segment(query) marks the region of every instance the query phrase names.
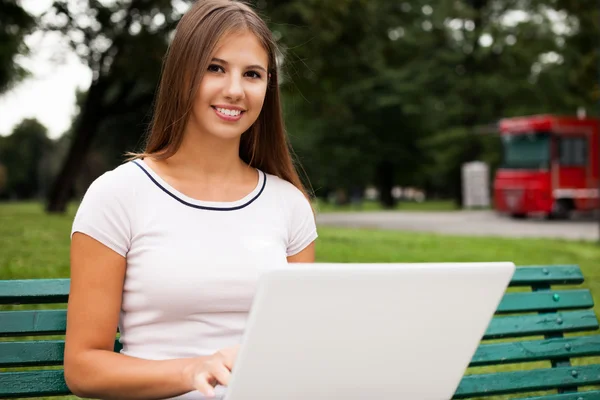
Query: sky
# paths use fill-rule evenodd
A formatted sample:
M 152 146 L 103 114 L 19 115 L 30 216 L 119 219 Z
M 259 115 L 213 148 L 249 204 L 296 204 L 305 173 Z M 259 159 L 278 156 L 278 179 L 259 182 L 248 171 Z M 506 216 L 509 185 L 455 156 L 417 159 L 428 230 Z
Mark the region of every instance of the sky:
M 30 49 L 30 56 L 18 58 L 19 63 L 31 72 L 32 76 L 21 82 L 8 92 L 0 96 L 0 135 L 7 135 L 11 133 L 14 126 L 25 118 L 36 118 L 48 128 L 48 135 L 52 138 L 57 138 L 68 129 L 75 111 L 75 91 L 78 87 L 84 89 L 88 88 L 92 77 L 90 69 L 78 59 L 76 55 L 68 49 L 58 34 L 48 34 L 44 36 L 41 32 L 35 32 L 25 40 Z M 22 0 L 22 5 L 28 12 L 37 15 L 48 9 L 53 0 Z

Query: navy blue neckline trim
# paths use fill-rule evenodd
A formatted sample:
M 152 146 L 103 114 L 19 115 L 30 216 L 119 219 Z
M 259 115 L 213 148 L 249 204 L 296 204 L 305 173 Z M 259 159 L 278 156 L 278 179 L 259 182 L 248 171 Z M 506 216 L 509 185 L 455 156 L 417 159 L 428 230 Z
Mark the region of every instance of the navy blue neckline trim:
M 217 211 L 232 211 L 241 209 L 248 206 L 252 203 L 261 195 L 265 188 L 267 179 L 266 175 L 263 171 L 259 171 L 263 174 L 263 182 L 259 192 L 251 199 L 247 202 L 241 205 L 233 207 L 211 207 L 198 205 L 190 203 L 180 198 L 161 185 L 147 170 L 134 160 L 135 161 L 131 161 L 136 165 L 149 177 L 151 181 L 163 191 L 170 196 L 181 203 L 185 205 L 193 208 L 206 210 Z

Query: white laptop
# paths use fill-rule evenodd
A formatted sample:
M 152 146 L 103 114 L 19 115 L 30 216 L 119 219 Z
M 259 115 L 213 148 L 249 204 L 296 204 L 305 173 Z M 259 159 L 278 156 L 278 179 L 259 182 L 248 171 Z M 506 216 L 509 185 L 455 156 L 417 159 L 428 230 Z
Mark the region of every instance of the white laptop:
M 483 263 L 347 264 L 291 264 L 286 268 L 265 274 L 261 279 L 230 384 L 226 391 L 224 400 L 446 400 L 452 397 L 513 275 L 515 267 L 511 262 Z

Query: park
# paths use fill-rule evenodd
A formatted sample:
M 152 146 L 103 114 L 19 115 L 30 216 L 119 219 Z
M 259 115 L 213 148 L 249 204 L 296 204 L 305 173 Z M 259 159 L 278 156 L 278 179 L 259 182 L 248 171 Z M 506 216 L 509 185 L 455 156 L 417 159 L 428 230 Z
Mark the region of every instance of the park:
M 314 249 L 316 263 L 416 263 L 513 262 L 518 268 L 453 398 L 484 400 L 600 400 L 600 212 L 599 191 L 600 61 L 599 54 L 600 8 L 596 3 L 565 0 L 523 2 L 478 0 L 394 2 L 347 0 L 318 1 L 251 1 L 267 22 L 281 51 L 279 85 L 286 131 L 302 181 L 308 189 L 318 234 Z M 83 197 L 95 179 L 125 163 L 125 153 L 142 149 L 148 129 L 164 56 L 174 28 L 192 1 L 85 1 L 79 6 L 60 0 L 41 8 L 25 0 L 0 2 L 0 26 L 5 17 L 10 27 L 0 50 L 0 398 L 74 399 L 63 379 L 66 303 L 69 293 L 71 230 Z M 69 64 L 82 74 L 86 83 L 77 87 L 73 80 L 59 83 L 68 90 L 44 92 L 42 88 Z M 485 180 L 475 188 L 485 199 L 474 205 L 465 176 L 465 165 L 485 165 Z

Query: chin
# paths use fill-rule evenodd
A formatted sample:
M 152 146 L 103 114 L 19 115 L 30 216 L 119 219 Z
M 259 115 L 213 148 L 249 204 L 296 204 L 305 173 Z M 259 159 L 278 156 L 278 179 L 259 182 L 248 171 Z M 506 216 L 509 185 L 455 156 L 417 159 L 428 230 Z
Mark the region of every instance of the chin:
M 242 131 L 238 130 L 213 130 L 213 131 L 209 133 L 214 137 L 219 139 L 226 140 L 235 140 L 240 138 L 245 131 L 245 130 Z

